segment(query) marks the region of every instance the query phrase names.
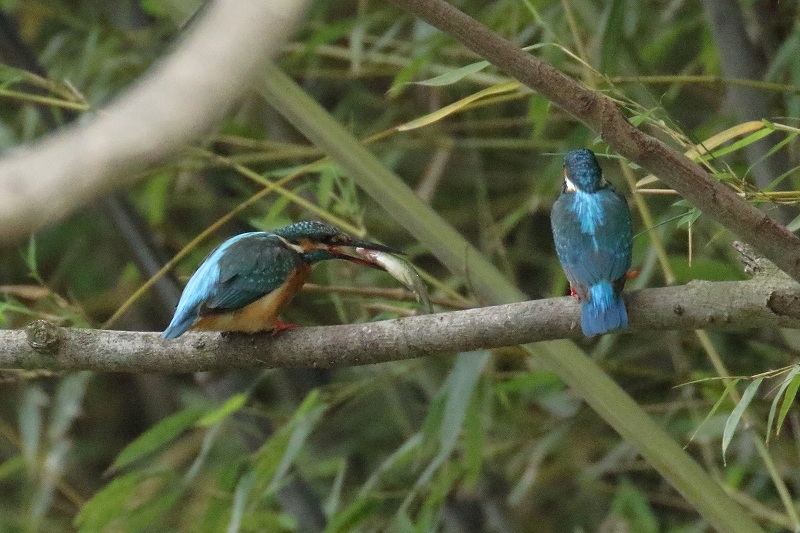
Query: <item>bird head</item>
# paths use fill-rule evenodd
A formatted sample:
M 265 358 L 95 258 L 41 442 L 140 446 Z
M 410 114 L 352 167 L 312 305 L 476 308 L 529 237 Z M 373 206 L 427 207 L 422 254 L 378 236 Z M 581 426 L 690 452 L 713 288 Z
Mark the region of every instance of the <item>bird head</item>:
M 301 221 L 273 231 L 272 233 L 280 238 L 284 244 L 298 253 L 307 261 L 314 262 L 331 259 L 343 259 L 362 265 L 381 268 L 357 255 L 354 248 L 360 248 L 396 254 L 403 253 L 398 250 L 376 243 L 355 237 L 331 225 L 318 221 Z
M 606 183 L 603 177 L 602 170 L 593 152 L 587 149 L 580 149 L 567 152 L 564 157 L 564 180 L 563 192 L 574 192 L 578 191 L 588 193 L 592 193 L 602 188 Z

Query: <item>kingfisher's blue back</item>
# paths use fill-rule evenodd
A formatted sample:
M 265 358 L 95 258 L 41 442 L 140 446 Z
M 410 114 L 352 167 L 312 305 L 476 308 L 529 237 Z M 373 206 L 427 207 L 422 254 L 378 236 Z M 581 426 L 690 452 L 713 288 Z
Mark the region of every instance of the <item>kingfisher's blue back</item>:
M 561 194 L 552 207 L 551 222 L 557 255 L 574 292 L 582 304 L 581 325 L 583 333 L 588 337 L 627 326 L 628 320 L 626 308 L 620 294 L 624 286 L 631 262 L 632 244 L 632 230 L 631 217 L 625 198 L 603 178 L 601 169 L 593 153 L 588 149 L 569 151 L 564 158 L 564 169 L 565 179 Z

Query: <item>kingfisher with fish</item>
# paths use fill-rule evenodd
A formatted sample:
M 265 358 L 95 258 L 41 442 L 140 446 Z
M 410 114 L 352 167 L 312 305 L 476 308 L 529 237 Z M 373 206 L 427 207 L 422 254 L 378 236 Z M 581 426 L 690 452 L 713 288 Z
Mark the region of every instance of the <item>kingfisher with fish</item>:
M 402 254 L 398 250 L 353 236 L 329 224 L 317 221 L 302 221 L 268 232 L 257 231 L 241 234 L 228 239 L 209 254 L 189 280 L 182 294 L 171 322 L 161 336 L 165 339 L 174 339 L 190 329 L 245 332 L 276 331 L 292 326 L 277 320 L 280 313 L 309 278 L 313 264 L 329 259 L 343 259 L 356 264 L 382 269 L 388 254 Z
M 551 224 L 557 255 L 570 284 L 572 293 L 582 305 L 581 318 L 582 331 L 587 338 L 628 326 L 628 314 L 621 294 L 628 276 L 632 252 L 632 226 L 631 217 L 626 200 L 605 178 L 593 152 L 587 149 L 569 151 L 564 157 L 564 179 L 560 195 L 551 209 Z

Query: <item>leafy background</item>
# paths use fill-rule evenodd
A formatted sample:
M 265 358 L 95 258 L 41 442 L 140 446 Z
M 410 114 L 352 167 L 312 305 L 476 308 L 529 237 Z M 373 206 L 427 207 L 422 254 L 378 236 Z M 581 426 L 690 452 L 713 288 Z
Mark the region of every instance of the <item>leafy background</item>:
M 705 531 L 699 515 L 559 379 L 513 348 L 330 371 L 305 369 L 189 376 L 7 373 L 1 386 L 6 400 L 0 408 L 0 524 L 5 530 L 158 531 Z M 523 90 L 448 38 L 382 2 L 315 1 L 278 65 L 451 224 L 532 299 L 566 294 L 567 284 L 554 256 L 549 229 L 549 207 L 558 194 L 563 151 L 583 145 L 600 153 L 607 178 L 629 194 L 636 224 L 633 288 L 708 279 L 744 279 L 726 232 L 611 153 L 589 131 L 539 96 Z M 38 234 L 0 257 L 1 318 L 10 329 L 40 317 L 70 326 L 162 330 L 170 315 L 176 290 L 213 246 L 226 237 L 252 228 L 269 229 L 304 218 L 323 218 L 404 250 L 430 280 L 438 311 L 478 304 L 469 278 L 454 277 L 385 212 L 254 92 L 201 143 L 150 170 L 136 186 L 104 199 Z M 796 2 L 744 2 L 746 27 L 764 55 L 765 72 L 755 94 L 769 115 L 742 118 L 730 103 L 717 44 L 701 4 L 694 2 L 499 0 L 459 2 L 460 8 L 559 68 L 618 100 L 635 122 L 685 150 L 701 140 L 718 151 L 707 160 L 717 175 L 755 201 L 776 200 L 788 205 L 763 204 L 772 214 L 794 227 L 796 132 L 798 108 Z M 581 345 L 770 532 L 798 528 L 794 499 L 800 483 L 796 466 L 800 421 L 792 405 L 800 380 L 793 364 L 799 339 L 794 331 L 739 331 L 607 336 Z M 102 107 L 168 51 L 197 4 L 186 1 L 20 1 L 0 3 L 31 57 L 13 55 L 14 43 L 3 45 L 0 140 L 6 150 Z M 298 295 L 284 318 L 302 325 L 378 320 L 415 312 L 415 303 L 384 297 L 381 289 L 397 287 L 387 275 L 333 262 L 316 267 L 313 288 Z M 124 242 L 120 219 L 132 216 L 149 242 L 139 247 L 161 262 L 184 253 L 167 281 L 131 300 L 153 274 Z M 42 80 L 12 67 L 33 70 L 38 57 Z M 755 174 L 767 166 L 771 179 L 759 184 Z M 283 189 L 273 192 L 264 184 L 280 180 Z M 762 137 L 767 149 L 754 154 Z M 359 287 L 360 295 L 339 288 Z

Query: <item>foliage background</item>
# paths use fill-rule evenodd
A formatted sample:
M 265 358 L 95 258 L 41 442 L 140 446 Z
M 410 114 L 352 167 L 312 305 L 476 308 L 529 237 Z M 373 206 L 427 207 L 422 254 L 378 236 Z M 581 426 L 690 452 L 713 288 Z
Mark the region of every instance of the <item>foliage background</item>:
M 297 370 L 188 376 L 140 376 L 79 373 L 67 376 L 7 375 L 0 417 L 0 524 L 8 530 L 234 531 L 704 531 L 697 513 L 561 382 L 512 349 L 332 371 Z M 315 2 L 278 64 L 358 138 L 379 137 L 368 146 L 533 299 L 564 294 L 568 286 L 553 254 L 548 209 L 558 193 L 562 152 L 579 145 L 606 152 L 588 130 L 530 91 L 509 91 L 460 106 L 457 113 L 408 132 L 392 129 L 506 80 L 491 68 L 438 85 L 409 83 L 456 70 L 480 60 L 424 24 L 381 2 Z M 291 177 L 285 186 L 305 203 L 283 193 L 258 198 L 189 252 L 174 273 L 183 282 L 211 247 L 227 236 L 255 227 L 267 230 L 302 218 L 325 218 L 405 250 L 416 265 L 438 280 L 434 291 L 444 309 L 475 304 L 468 280 L 453 277 L 330 161 L 305 169 L 321 155 L 256 95 L 251 95 L 200 145 L 150 170 L 141 182 L 45 230 L 0 257 L 4 325 L 17 328 L 38 316 L 66 325 L 101 327 L 151 274 L 136 250 L 163 262 L 264 187 L 258 180 Z M 743 2 L 745 30 L 763 56 L 761 77 L 780 86 L 754 92 L 769 115 L 744 117 L 723 83 L 690 79 L 689 75 L 722 76 L 725 70 L 708 16 L 712 2 L 548 1 L 461 2 L 458 7 L 522 45 L 544 43 L 533 51 L 555 66 L 619 100 L 648 127 L 674 143 L 703 141 L 748 119 L 770 118 L 797 127 L 795 2 Z M 740 331 L 650 336 L 614 335 L 582 343 L 589 353 L 772 532 L 797 527 L 797 512 L 781 503 L 780 489 L 798 492 L 797 447 L 800 419 L 788 406 L 781 433 L 763 447 L 771 402 L 786 373 L 762 384 L 722 459 L 721 438 L 738 395 L 721 380 L 695 381 L 728 375 L 748 376 L 793 365 L 798 339 L 795 331 Z M 45 94 L 80 109 L 34 106 L 31 95 L 42 94 L 15 70 L 3 69 L 1 144 L 6 150 L 103 106 L 170 49 L 193 5 L 187 2 L 20 1 L 1 4 L 23 43 L 5 43 L 0 60 L 19 67 L 36 57 L 52 83 Z M 636 287 L 703 279 L 743 279 L 726 232 L 668 194 L 646 194 L 634 207 Z M 754 154 L 752 138 L 713 162 L 720 178 L 751 194 L 760 187 L 791 203 L 796 186 L 780 169 L 791 170 L 797 151 L 792 132 L 767 136 L 769 153 Z M 285 319 L 304 325 L 376 320 L 415 311 L 411 303 L 333 290 L 308 290 L 295 299 Z M 137 330 L 162 330 L 170 315 L 177 286 L 173 280 L 137 300 L 113 326 Z M 319 265 L 313 281 L 327 286 L 395 287 L 387 276 L 339 263 Z M 608 179 L 627 192 L 644 175 L 610 155 L 602 161 Z M 132 215 L 147 243 L 133 251 L 124 245 L 121 220 Z M 791 226 L 794 210 L 764 206 Z M 787 406 L 798 388 L 790 373 Z M 756 174 L 765 167 L 768 180 L 758 184 Z M 648 84 L 646 76 L 673 76 Z

